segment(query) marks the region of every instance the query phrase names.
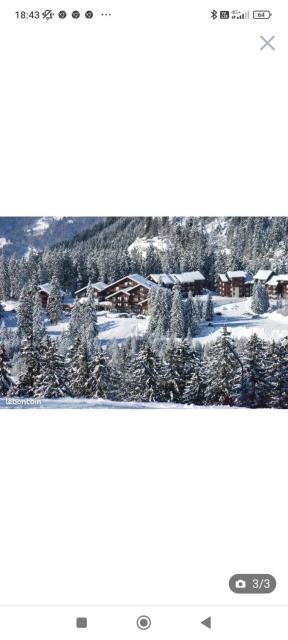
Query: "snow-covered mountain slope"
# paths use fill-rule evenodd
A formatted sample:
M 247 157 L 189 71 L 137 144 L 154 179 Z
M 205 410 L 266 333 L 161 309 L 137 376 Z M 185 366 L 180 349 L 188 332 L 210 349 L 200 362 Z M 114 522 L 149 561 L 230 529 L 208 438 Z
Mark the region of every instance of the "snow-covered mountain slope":
M 137 251 L 141 253 L 141 255 L 145 258 L 148 250 L 151 246 L 161 252 L 167 250 L 169 243 L 168 239 L 162 238 L 158 236 L 155 236 L 151 238 L 143 237 L 137 237 L 135 241 L 128 247 L 129 255 L 133 251 Z
M 90 227 L 103 218 L 91 217 L 0 217 L 0 249 L 4 249 L 4 254 L 8 256 L 14 253 L 19 257 L 24 255 L 28 255 L 32 249 L 41 250 L 58 242 L 70 239 L 82 231 Z
M 0 237 L 0 249 L 4 247 L 5 245 L 10 244 L 11 244 L 9 240 L 8 240 L 4 237 Z

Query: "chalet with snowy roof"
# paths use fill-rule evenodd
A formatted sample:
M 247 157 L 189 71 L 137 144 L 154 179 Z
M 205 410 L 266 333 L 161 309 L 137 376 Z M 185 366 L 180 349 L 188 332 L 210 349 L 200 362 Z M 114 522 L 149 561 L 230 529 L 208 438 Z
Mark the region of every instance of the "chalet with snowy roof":
M 264 286 L 265 286 L 268 281 L 275 275 L 275 272 L 271 270 L 258 270 L 253 279 L 255 284 L 260 284 Z
M 91 283 L 96 300 L 97 299 L 101 297 L 101 293 L 108 285 L 105 283 L 101 281 L 95 283 Z M 88 285 L 80 289 L 75 292 L 75 296 L 79 299 L 79 298 L 86 297 Z
M 219 274 L 218 279 L 218 291 L 221 296 L 232 297 L 248 297 L 252 295 L 253 287 L 253 275 L 245 271 L 229 271 L 223 274 Z
M 38 287 L 40 298 L 43 308 L 47 307 L 48 300 L 50 293 L 52 285 L 51 281 L 50 283 L 45 283 L 38 286 Z M 64 304 L 66 296 L 65 292 L 61 289 L 60 288 L 62 304 L 63 303 Z
M 267 288 L 268 294 L 271 299 L 288 298 L 288 274 L 279 274 L 273 276 L 267 283 Z
M 141 275 L 136 273 L 137 274 L 130 274 L 108 285 L 101 291 L 100 302 L 103 302 L 110 309 L 121 312 L 125 311 L 130 312 L 148 314 L 148 299 L 149 293 L 154 284 Z
M 192 272 L 184 272 L 180 274 L 160 273 L 162 274 L 150 274 L 147 279 L 157 284 L 162 284 L 164 287 L 172 289 L 174 285 L 180 285 L 183 297 L 187 297 L 190 291 L 193 295 L 198 295 L 203 293 L 203 288 L 205 280 L 204 276 L 198 271 L 194 271 Z

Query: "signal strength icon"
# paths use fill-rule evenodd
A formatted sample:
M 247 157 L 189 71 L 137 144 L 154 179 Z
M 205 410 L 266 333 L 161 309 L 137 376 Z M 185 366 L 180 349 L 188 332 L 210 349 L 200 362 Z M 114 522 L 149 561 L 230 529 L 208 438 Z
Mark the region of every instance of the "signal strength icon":
M 236 11 L 238 12 L 234 12 L 232 16 L 232 19 L 249 19 L 250 15 L 250 11 L 248 11 L 243 13 Z

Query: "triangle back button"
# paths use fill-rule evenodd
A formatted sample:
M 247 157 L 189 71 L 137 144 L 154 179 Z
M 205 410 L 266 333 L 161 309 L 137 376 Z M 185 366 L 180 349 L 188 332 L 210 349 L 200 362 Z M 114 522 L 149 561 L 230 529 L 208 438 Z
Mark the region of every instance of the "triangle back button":
M 211 617 L 209 617 L 207 618 L 200 623 L 205 626 L 210 629 L 211 629 L 212 625 L 212 621 Z

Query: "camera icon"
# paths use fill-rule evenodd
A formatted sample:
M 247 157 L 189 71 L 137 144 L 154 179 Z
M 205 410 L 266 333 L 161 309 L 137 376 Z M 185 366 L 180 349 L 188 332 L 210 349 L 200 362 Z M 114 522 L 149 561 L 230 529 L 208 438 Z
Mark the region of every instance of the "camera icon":
M 246 581 L 242 579 L 240 579 L 235 581 L 235 588 L 238 589 L 246 589 L 247 585 Z
M 138 628 L 142 630 L 147 630 L 151 625 L 151 620 L 148 616 L 144 615 L 143 615 L 139 617 L 138 618 L 136 623 Z

